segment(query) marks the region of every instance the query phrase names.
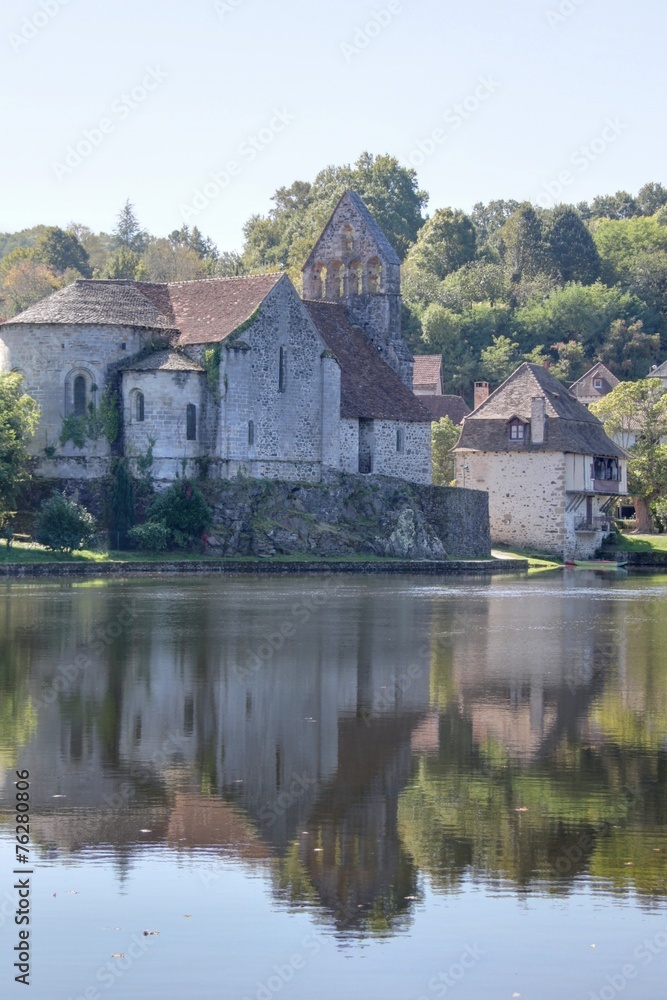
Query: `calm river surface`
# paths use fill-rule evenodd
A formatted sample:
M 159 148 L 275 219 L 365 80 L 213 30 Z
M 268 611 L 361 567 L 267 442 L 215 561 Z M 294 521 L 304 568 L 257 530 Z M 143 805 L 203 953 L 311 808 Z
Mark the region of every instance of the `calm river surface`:
M 0 586 L 0 994 L 43 1000 L 122 998 L 166 1000 L 368 1000 L 512 1000 L 663 1000 L 667 995 L 667 579 L 570 571 L 536 578 L 461 579 L 323 577 L 275 579 L 261 577 L 12 582 Z M 18 943 L 14 805 L 16 769 L 31 772 L 31 990 L 14 983 L 14 945 Z

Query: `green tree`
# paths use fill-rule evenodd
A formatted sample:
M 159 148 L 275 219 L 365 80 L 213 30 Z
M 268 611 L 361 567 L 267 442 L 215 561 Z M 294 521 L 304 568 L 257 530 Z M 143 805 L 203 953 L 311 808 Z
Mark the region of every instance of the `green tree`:
M 20 251 L 15 251 L 3 260 L 1 265 L 10 264 L 6 269 L 0 265 L 0 295 L 4 298 L 7 317 L 13 316 L 44 298 L 60 287 L 61 283 L 56 276 L 47 266 L 32 259 L 29 255 L 17 260 L 16 254 Z
M 55 551 L 69 552 L 82 548 L 93 540 L 95 532 L 95 521 L 91 513 L 86 508 L 67 498 L 66 493 L 56 493 L 41 506 L 36 522 L 35 537 L 38 542 Z
M 484 244 L 495 231 L 501 228 L 514 213 L 520 209 L 521 204 L 513 199 L 507 200 L 493 200 L 487 204 L 479 202 L 473 206 L 471 217 L 477 232 L 479 245 Z
M 548 254 L 544 243 L 541 221 L 532 205 L 524 204 L 512 215 L 502 228 L 496 232 L 493 242 L 502 256 L 508 278 L 512 283 L 517 283 L 523 279 L 535 277 L 539 272 L 549 270 Z
M 452 484 L 455 478 L 455 464 L 454 457 L 451 453 L 451 449 L 455 447 L 459 440 L 461 428 L 452 422 L 450 418 L 446 416 L 431 424 L 432 458 L 432 480 L 434 484 L 446 486 Z
M 136 252 L 124 246 L 119 246 L 108 257 L 104 268 L 102 272 L 102 277 L 106 279 L 123 279 L 136 280 L 141 273 L 142 263 L 140 255 Z
M 600 274 L 600 258 L 593 238 L 576 210 L 570 206 L 562 205 L 557 207 L 549 214 L 545 228 L 545 243 L 554 268 L 563 284 L 574 281 L 587 285 L 596 281 Z
M 117 217 L 117 223 L 112 235 L 113 246 L 119 248 L 123 247 L 141 255 L 148 243 L 148 233 L 140 227 L 134 208 L 128 198 Z
M 551 349 L 557 356 L 557 361 L 551 367 L 551 373 L 566 385 L 570 385 L 581 377 L 591 365 L 581 344 L 574 340 L 570 340 L 566 342 L 559 342 L 553 345 Z
M 135 523 L 135 508 L 134 485 L 132 479 L 128 473 L 126 463 L 122 460 L 117 460 L 109 501 L 109 522 L 110 542 L 117 550 L 127 547 L 128 535 Z
M 418 269 L 441 280 L 474 259 L 476 250 L 476 233 L 471 219 L 463 211 L 446 208 L 437 210 L 421 229 L 408 257 L 409 263 Z
M 519 363 L 518 343 L 511 341 L 508 337 L 501 335 L 493 338 L 492 344 L 481 351 L 480 357 L 482 374 L 491 382 L 498 384 L 504 381 L 515 369 Z
M 23 391 L 23 377 L 17 373 L 0 373 L 0 524 L 2 524 L 15 503 L 19 487 L 29 479 L 29 457 L 27 445 L 35 430 L 39 417 L 39 408 L 36 402 Z
M 153 501 L 148 511 L 149 522 L 163 523 L 169 531 L 171 542 L 178 547 L 186 547 L 198 539 L 210 524 L 212 519 L 212 512 L 199 488 L 185 479 L 179 479 Z
M 591 405 L 590 409 L 603 423 L 608 434 L 628 450 L 630 456 L 628 464 L 628 489 L 633 498 L 637 516 L 637 527 L 642 532 L 653 532 L 652 506 L 667 497 L 667 446 L 661 442 L 667 435 L 667 394 L 659 379 L 648 378 L 635 382 L 622 382 L 599 401 Z
M 465 339 L 463 319 L 460 315 L 433 302 L 422 315 L 423 342 L 428 348 L 441 354 L 443 359 L 444 382 L 446 391 L 460 392 L 467 388 L 475 376 L 477 366 L 477 362 Z
M 652 253 L 660 251 L 667 251 L 667 227 L 661 225 L 656 218 L 639 216 L 635 218 L 623 219 L 602 219 L 593 225 L 593 236 L 601 259 L 603 280 L 609 284 L 620 282 L 627 286 L 631 282 L 632 269 L 638 255 L 645 252 Z
M 509 291 L 502 264 L 484 260 L 471 261 L 446 277 L 441 285 L 438 298 L 441 304 L 462 310 L 477 302 L 488 302 L 491 306 L 507 301 Z
M 640 208 L 635 198 L 626 191 L 618 191 L 615 195 L 607 196 L 596 196 L 591 206 L 591 213 L 593 218 L 603 218 L 621 220 L 630 218 L 639 214 Z
M 639 209 L 643 215 L 650 216 L 654 215 L 662 207 L 667 204 L 667 190 L 661 183 L 649 182 L 641 187 L 637 196 L 637 202 Z
M 48 227 L 37 243 L 34 249 L 34 259 L 50 268 L 55 274 L 61 274 L 70 269 L 77 271 L 82 276 L 88 278 L 92 277 L 92 273 L 88 253 L 74 234 L 63 230 L 58 227 Z
M 143 280 L 155 282 L 170 282 L 190 280 L 206 277 L 208 272 L 205 262 L 194 249 L 186 245 L 174 244 L 170 239 L 161 239 L 151 240 L 141 259 L 141 264 L 135 273 Z
M 646 377 L 653 364 L 659 360 L 660 352 L 660 334 L 646 334 L 641 320 L 629 323 L 624 319 L 617 319 L 612 324 L 599 352 L 599 358 L 617 375 L 628 380 L 642 379 Z

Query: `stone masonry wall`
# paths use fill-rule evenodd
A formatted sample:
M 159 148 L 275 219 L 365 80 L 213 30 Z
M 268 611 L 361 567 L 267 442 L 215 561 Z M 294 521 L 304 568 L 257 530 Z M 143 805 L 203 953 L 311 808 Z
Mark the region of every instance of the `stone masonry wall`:
M 565 541 L 565 455 L 540 452 L 516 454 L 506 453 L 469 452 L 456 454 L 457 484 L 488 492 L 491 538 L 492 542 L 539 550 L 562 555 Z

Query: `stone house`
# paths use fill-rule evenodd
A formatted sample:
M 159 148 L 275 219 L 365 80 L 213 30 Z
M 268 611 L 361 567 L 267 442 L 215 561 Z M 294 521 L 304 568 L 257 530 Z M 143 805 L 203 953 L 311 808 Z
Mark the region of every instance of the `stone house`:
M 582 403 L 586 406 L 598 401 L 614 389 L 621 382 L 602 362 L 598 362 L 582 376 L 569 387 L 569 391 Z
M 647 377 L 660 379 L 664 388 L 667 389 L 667 360 L 659 366 L 656 366 L 649 372 Z
M 351 473 L 378 473 L 423 483 L 430 483 L 430 417 L 412 391 L 412 356 L 401 336 L 400 260 L 356 193 L 348 191 L 340 200 L 303 270 L 303 300 L 285 275 L 275 274 L 159 284 L 124 280 L 78 280 L 0 325 L 0 369 L 21 371 L 27 391 L 41 406 L 41 420 L 32 444 L 40 476 L 91 479 L 108 474 L 114 456 L 125 456 L 132 467 L 149 460 L 156 480 L 169 481 L 183 473 L 229 478 L 241 473 L 251 477 L 319 481 L 331 469 Z
M 443 394 L 442 355 L 415 355 L 414 360 L 413 389 L 415 395 L 419 396 L 421 404 L 429 413 L 433 422 L 437 422 L 444 417 L 448 417 L 456 424 L 460 424 L 470 410 L 463 397 L 451 394 Z
M 488 491 L 491 534 L 494 543 L 551 552 L 567 559 L 591 557 L 609 530 L 611 511 L 620 497 L 627 495 L 627 463 L 625 451 L 607 436 L 600 421 L 542 366 L 524 363 L 464 419 L 462 434 L 455 452 L 457 485 Z

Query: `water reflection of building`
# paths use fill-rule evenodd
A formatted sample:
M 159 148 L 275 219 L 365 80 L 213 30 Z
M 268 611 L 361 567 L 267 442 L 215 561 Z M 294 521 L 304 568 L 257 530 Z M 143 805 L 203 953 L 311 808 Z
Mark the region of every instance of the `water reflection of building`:
M 21 752 L 22 765 L 42 775 L 33 800 L 36 828 L 44 844 L 67 851 L 103 843 L 124 852 L 152 840 L 239 853 L 245 857 L 284 856 L 299 837 L 301 863 L 323 905 L 341 925 L 349 926 L 378 901 L 379 908 L 403 910 L 415 878 L 397 839 L 396 824 L 397 798 L 410 777 L 410 737 L 429 707 L 428 647 L 415 652 L 415 635 L 429 635 L 429 612 L 361 582 L 353 593 L 329 584 L 313 594 L 297 586 L 254 587 L 245 594 L 232 586 L 166 587 L 161 595 L 142 594 L 121 634 L 111 627 L 121 604 L 111 608 L 101 594 L 84 593 L 79 604 L 71 594 L 60 628 L 47 611 L 51 642 L 40 631 L 35 617 L 19 624 L 30 657 L 26 695 L 38 706 L 36 731 Z M 106 629 L 109 642 L 52 701 L 51 687 Z M 332 865 L 340 870 L 340 844 L 353 844 L 358 863 L 356 869 L 347 850 L 347 884 L 338 903 Z M 408 886 L 394 904 L 383 900 L 390 886 Z M 328 846 L 333 835 L 337 845 L 334 863 Z M 76 628 L 77 613 L 83 614 L 85 631 Z

